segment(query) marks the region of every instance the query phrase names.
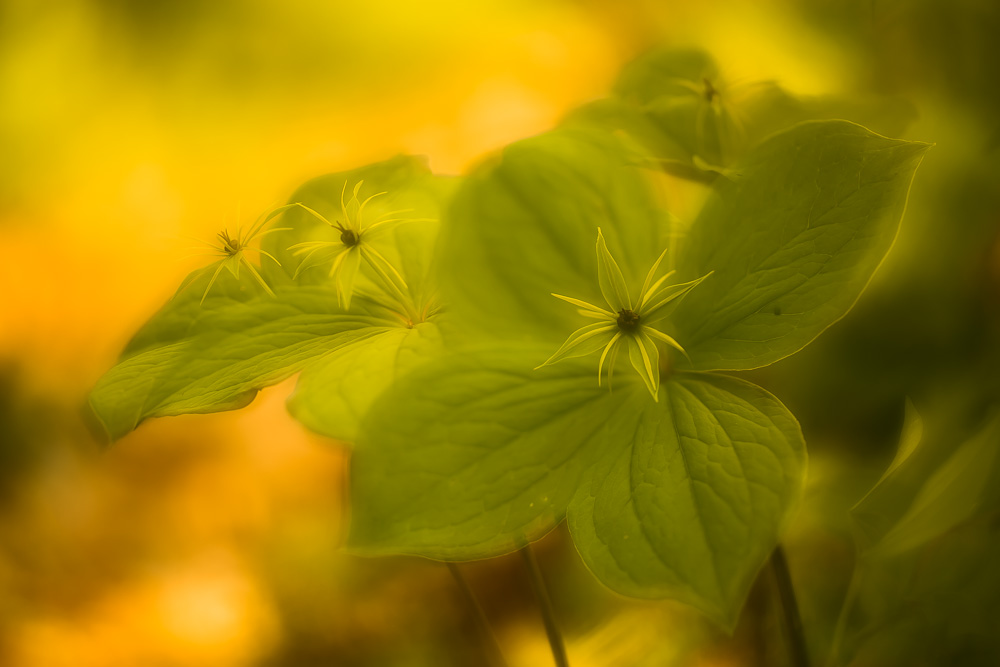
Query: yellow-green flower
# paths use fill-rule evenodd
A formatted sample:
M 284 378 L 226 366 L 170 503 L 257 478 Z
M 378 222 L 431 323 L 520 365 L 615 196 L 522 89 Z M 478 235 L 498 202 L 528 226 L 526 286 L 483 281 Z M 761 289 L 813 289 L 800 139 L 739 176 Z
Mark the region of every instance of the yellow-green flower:
M 268 294 L 273 297 L 274 293 L 261 276 L 246 256 L 247 251 L 257 252 L 262 257 L 268 257 L 280 266 L 280 262 L 269 253 L 259 248 L 250 248 L 249 243 L 255 238 L 276 231 L 281 231 L 288 228 L 273 228 L 262 232 L 264 226 L 272 219 L 289 208 L 299 204 L 290 204 L 275 209 L 258 219 L 245 234 L 239 229 L 234 237 L 230 236 L 228 230 L 224 230 L 217 235 L 219 244 L 206 243 L 216 254 L 222 257 L 207 286 L 200 303 L 203 304 L 223 268 L 227 269 L 238 280 L 241 265 L 245 267 Z
M 609 251 L 599 227 L 597 241 L 598 279 L 601 291 L 610 309 L 594 305 L 581 300 L 557 294 L 552 295 L 578 307 L 578 313 L 599 321 L 574 331 L 558 350 L 538 368 L 553 364 L 564 359 L 582 356 L 602 350 L 598 368 L 598 383 L 602 382 L 604 364 L 608 363 L 609 385 L 620 346 L 627 346 L 631 364 L 643 379 L 654 400 L 658 400 L 659 374 L 659 358 L 656 339 L 686 354 L 683 348 L 674 338 L 650 326 L 666 317 L 668 305 L 681 298 L 711 274 L 686 283 L 665 284 L 672 271 L 655 280 L 657 271 L 667 251 L 663 251 L 648 273 L 637 301 L 633 302 L 619 266 Z
M 309 213 L 339 232 L 339 238 L 332 241 L 310 241 L 296 244 L 288 248 L 295 254 L 304 256 L 293 277 L 297 278 L 302 271 L 329 261 L 330 255 L 323 252 L 333 250 L 333 259 L 329 274 L 335 281 L 339 302 L 345 309 L 349 309 L 361 263 L 363 259 L 374 272 L 376 277 L 396 296 L 400 296 L 407 285 L 402 276 L 381 253 L 373 247 L 372 241 L 396 226 L 405 222 L 418 221 L 414 218 L 396 217 L 406 210 L 391 211 L 368 223 L 364 220 L 364 209 L 373 199 L 387 193 L 381 192 L 371 195 L 362 202 L 357 197 L 364 181 L 358 181 L 353 190 L 353 197 L 347 202 L 343 201 L 347 186 L 346 180 L 341 197 L 341 212 L 343 221 L 331 222 L 325 217 L 311 208 L 301 205 Z

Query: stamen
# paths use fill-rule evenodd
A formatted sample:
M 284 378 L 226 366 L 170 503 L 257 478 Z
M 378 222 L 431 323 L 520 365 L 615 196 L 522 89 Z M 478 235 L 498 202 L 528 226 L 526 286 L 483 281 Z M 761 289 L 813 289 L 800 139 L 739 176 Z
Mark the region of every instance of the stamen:
M 348 248 L 353 247 L 357 244 L 359 240 L 357 234 L 353 230 L 349 229 L 344 229 L 341 233 L 340 238 L 341 242 Z
M 616 322 L 619 328 L 624 332 L 631 333 L 638 329 L 640 316 L 637 313 L 630 309 L 623 309 L 619 311 Z

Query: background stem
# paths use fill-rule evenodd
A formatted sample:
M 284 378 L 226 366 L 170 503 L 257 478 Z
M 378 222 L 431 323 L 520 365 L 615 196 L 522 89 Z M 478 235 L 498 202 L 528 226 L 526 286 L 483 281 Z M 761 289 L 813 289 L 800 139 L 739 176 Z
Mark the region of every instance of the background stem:
M 809 667 L 809 660 L 801 618 L 790 575 L 783 547 L 779 544 L 771 555 L 771 564 L 779 596 L 789 647 L 792 667 Z
M 557 667 L 569 667 L 568 661 L 562 637 L 554 616 L 550 598 L 535 556 L 529 543 L 519 550 L 529 571 L 531 584 L 540 608 L 545 628 L 555 663 Z
M 447 566 L 463 595 L 466 602 L 474 611 L 474 618 L 482 640 L 489 663 L 495 667 L 507 667 L 507 663 L 486 614 L 465 578 L 456 563 L 448 562 Z

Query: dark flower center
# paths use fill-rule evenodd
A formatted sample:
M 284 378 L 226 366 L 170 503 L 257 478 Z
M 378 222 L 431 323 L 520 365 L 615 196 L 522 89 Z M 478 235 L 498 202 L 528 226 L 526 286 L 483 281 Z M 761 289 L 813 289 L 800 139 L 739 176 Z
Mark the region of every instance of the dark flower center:
M 359 239 L 357 234 L 353 230 L 349 229 L 344 229 L 340 235 L 340 239 L 343 244 L 348 247 L 352 247 L 358 244 Z
M 228 231 L 223 231 L 218 235 L 223 244 L 223 249 L 227 254 L 232 256 L 239 252 L 241 248 L 238 239 L 231 238 L 228 234 Z
M 637 313 L 630 309 L 623 309 L 619 311 L 616 323 L 623 332 L 633 332 L 638 328 L 640 316 Z
M 718 94 L 718 90 L 716 89 L 708 78 L 703 78 L 704 87 L 704 91 L 703 93 L 704 97 L 707 102 L 712 102 Z

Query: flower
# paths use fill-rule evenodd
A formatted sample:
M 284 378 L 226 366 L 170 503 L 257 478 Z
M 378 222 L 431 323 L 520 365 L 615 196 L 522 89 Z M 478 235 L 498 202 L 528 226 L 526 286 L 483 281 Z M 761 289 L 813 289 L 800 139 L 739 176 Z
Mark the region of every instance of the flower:
M 276 208 L 262 217 L 244 234 L 238 230 L 236 236 L 232 238 L 226 228 L 217 235 L 220 244 L 206 243 L 216 254 L 223 256 L 212 276 L 199 303 L 203 304 L 223 268 L 227 269 L 235 278 L 239 279 L 240 266 L 244 265 L 269 296 L 275 297 L 274 293 L 261 276 L 246 256 L 246 251 L 251 250 L 271 259 L 280 266 L 280 262 L 268 252 L 258 248 L 248 248 L 249 244 L 254 238 L 276 231 L 283 231 L 289 228 L 273 228 L 262 232 L 264 226 L 271 220 L 296 204 L 291 204 Z
M 387 193 L 381 192 L 371 195 L 362 202 L 357 197 L 364 181 L 355 184 L 351 201 L 344 202 L 347 185 L 346 180 L 341 194 L 341 210 L 343 221 L 330 222 L 327 218 L 309 207 L 299 204 L 307 212 L 339 232 L 339 239 L 332 241 L 308 241 L 289 246 L 295 255 L 305 255 L 293 277 L 297 278 L 302 271 L 327 261 L 329 256 L 313 261 L 323 251 L 334 250 L 330 274 L 336 284 L 339 302 L 345 309 L 349 308 L 361 262 L 365 261 L 375 273 L 376 277 L 398 298 L 403 299 L 402 289 L 407 289 L 405 280 L 386 258 L 373 247 L 371 242 L 378 236 L 402 223 L 422 220 L 423 219 L 393 217 L 407 210 L 390 211 L 369 224 L 364 223 L 364 209 L 373 199 Z
M 579 314 L 599 321 L 583 327 L 572 333 L 558 350 L 538 368 L 553 364 L 564 359 L 587 355 L 603 349 L 598 366 L 598 383 L 602 383 L 604 363 L 608 362 L 609 387 L 618 353 L 622 344 L 627 345 L 631 364 L 643 379 L 654 400 L 658 401 L 659 373 L 659 358 L 656 339 L 687 355 L 676 339 L 650 326 L 667 316 L 666 306 L 683 297 L 712 273 L 686 283 L 665 284 L 674 271 L 654 280 L 657 271 L 667 252 L 663 251 L 648 273 L 637 301 L 633 304 L 621 270 L 608 249 L 600 228 L 598 228 L 597 249 L 599 286 L 610 310 L 573 298 L 557 294 L 552 295 L 577 307 Z

